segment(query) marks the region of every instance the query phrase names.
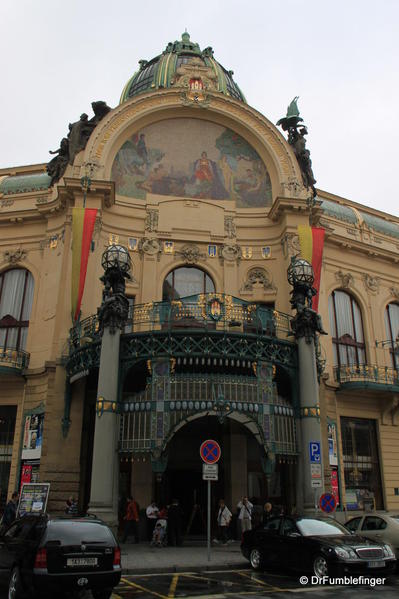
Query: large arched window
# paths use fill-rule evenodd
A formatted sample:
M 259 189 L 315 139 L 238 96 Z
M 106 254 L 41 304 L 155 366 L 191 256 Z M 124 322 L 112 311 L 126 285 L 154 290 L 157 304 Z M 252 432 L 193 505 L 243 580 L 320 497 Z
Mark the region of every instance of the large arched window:
M 360 365 L 366 363 L 364 337 L 361 313 L 360 308 L 352 296 L 345 292 L 340 290 L 336 290 L 329 296 L 329 310 L 330 328 L 333 342 L 334 360 L 334 366 L 351 365 Z
M 25 349 L 30 315 L 32 306 L 34 285 L 34 280 L 30 272 L 24 269 L 12 269 L 0 274 L 0 348 L 7 349 Z
M 163 301 L 169 301 L 178 299 L 186 296 L 197 295 L 197 294 L 215 292 L 215 287 L 213 281 L 205 271 L 194 267 L 179 267 L 169 273 L 165 279 L 163 285 Z
M 399 333 L 399 304 L 395 303 L 391 303 L 387 305 L 385 312 L 385 321 L 387 336 L 391 343 L 390 346 L 390 350 L 392 358 L 394 368 L 399 369 L 399 356 L 395 352 L 397 345 L 396 341 L 398 337 Z

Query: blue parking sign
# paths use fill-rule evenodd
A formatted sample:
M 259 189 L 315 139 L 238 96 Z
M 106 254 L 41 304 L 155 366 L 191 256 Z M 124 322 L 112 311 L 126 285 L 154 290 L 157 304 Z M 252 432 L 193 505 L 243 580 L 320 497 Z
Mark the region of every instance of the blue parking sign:
M 313 463 L 321 463 L 321 459 L 320 442 L 316 441 L 312 441 L 310 442 L 309 443 L 309 450 L 310 462 Z

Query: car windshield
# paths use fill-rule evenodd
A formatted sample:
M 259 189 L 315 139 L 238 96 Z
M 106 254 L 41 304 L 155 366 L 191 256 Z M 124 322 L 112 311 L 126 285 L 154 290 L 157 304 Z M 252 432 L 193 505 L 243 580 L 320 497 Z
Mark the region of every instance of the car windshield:
M 112 533 L 105 525 L 95 522 L 76 520 L 54 521 L 48 524 L 46 535 L 45 542 L 51 542 L 58 541 L 63 545 L 71 545 L 85 543 L 113 543 L 113 538 Z
M 302 535 L 307 536 L 327 536 L 348 535 L 348 530 L 343 527 L 343 526 L 332 520 L 323 520 L 307 518 L 302 519 L 298 519 L 296 523 Z

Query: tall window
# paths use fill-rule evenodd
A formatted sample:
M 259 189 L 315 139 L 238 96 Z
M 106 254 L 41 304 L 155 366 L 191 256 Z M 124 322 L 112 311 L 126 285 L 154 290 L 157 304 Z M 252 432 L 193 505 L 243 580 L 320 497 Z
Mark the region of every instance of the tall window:
M 215 287 L 213 281 L 206 272 L 194 267 L 180 267 L 170 272 L 165 279 L 163 285 L 163 301 L 169 301 L 178 299 L 184 297 L 204 293 L 215 292 Z
M 392 358 L 394 368 L 399 369 L 399 355 L 395 352 L 397 345 L 396 341 L 398 337 L 399 333 L 399 304 L 391 303 L 387 305 L 385 313 L 385 323 L 386 327 L 387 337 L 391 342 L 390 351 Z
M 380 469 L 377 441 L 376 424 L 374 420 L 355 418 L 341 417 L 341 428 L 346 498 L 348 509 L 365 509 L 364 500 L 374 500 L 376 509 L 382 509 L 382 499 Z
M 358 366 L 365 363 L 366 359 L 362 319 L 360 309 L 355 300 L 347 293 L 340 290 L 336 290 L 329 296 L 329 310 L 330 328 L 333 342 L 334 360 L 334 366 L 350 365 L 354 365 Z
M 12 269 L 0 274 L 0 347 L 4 349 L 25 349 L 29 323 L 33 299 L 34 281 L 30 272 L 24 269 Z

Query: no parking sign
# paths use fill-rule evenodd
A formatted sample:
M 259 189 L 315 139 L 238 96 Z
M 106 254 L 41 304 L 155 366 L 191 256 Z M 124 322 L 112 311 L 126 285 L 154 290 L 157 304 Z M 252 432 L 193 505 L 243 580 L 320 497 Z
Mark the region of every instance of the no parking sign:
M 327 513 L 331 513 L 332 512 L 336 509 L 336 505 L 337 505 L 335 496 L 330 493 L 324 493 L 320 498 L 319 502 L 320 508 L 323 512 Z
M 221 450 L 220 446 L 217 441 L 208 439 L 201 444 L 200 449 L 200 454 L 201 458 L 205 463 L 210 464 L 216 464 L 219 460 L 221 456 Z

